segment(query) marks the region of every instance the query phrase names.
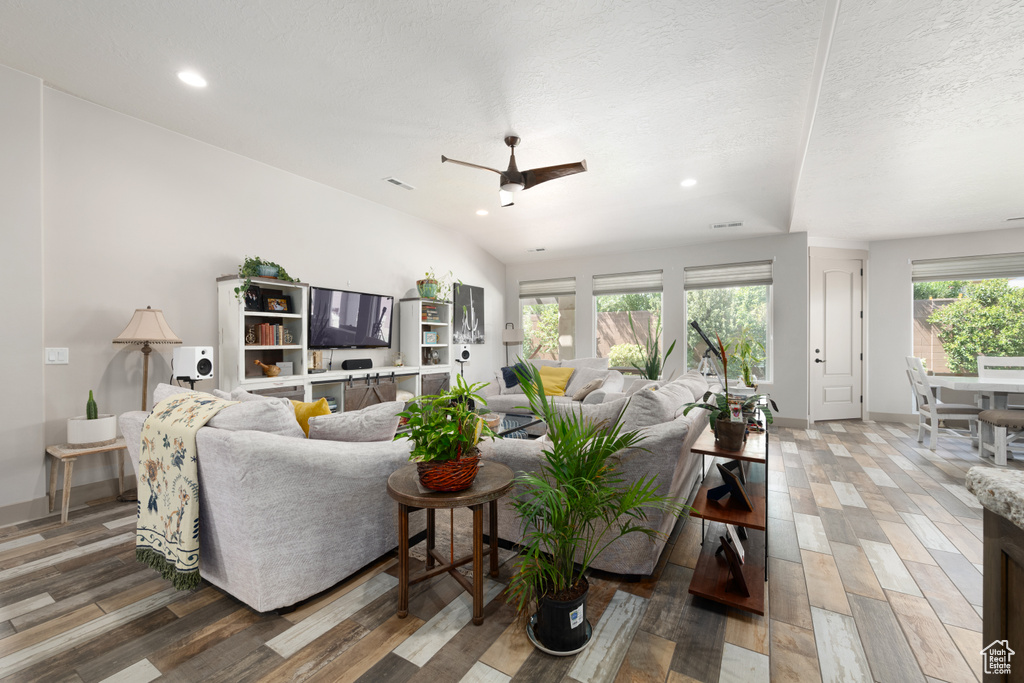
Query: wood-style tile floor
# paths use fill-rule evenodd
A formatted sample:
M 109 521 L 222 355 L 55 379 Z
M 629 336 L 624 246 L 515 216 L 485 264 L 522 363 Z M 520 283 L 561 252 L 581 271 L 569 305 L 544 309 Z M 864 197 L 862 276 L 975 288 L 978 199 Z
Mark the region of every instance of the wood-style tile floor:
M 843 422 L 818 425 L 815 430 L 777 429 L 773 434 L 773 457 L 768 468 L 770 555 L 767 617 L 755 617 L 689 596 L 687 590 L 699 550 L 700 520 L 680 520 L 654 576 L 632 584 L 598 572 L 591 579 L 589 615 L 595 631 L 593 646 L 576 657 L 554 658 L 533 649 L 500 595 L 512 564 L 486 590 L 485 624 L 472 626 L 468 597 L 449 575 L 413 586 L 409 618 L 396 618 L 396 558 L 389 556 L 288 614 L 258 614 L 208 584 L 193 593 L 179 593 L 134 559 L 134 505 L 103 500 L 72 513 L 69 525 L 59 526 L 59 517 L 0 529 L 0 681 L 422 681 L 681 682 L 692 681 L 980 681 L 982 524 L 980 506 L 962 486 L 966 470 L 980 461 L 966 440 L 942 438 L 935 454 L 916 444 L 916 429 L 902 424 Z

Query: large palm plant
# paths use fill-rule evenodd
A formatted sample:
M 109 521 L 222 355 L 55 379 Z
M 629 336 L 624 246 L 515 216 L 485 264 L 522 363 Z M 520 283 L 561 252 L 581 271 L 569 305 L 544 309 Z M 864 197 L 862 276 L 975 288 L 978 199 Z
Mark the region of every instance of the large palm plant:
M 524 533 L 520 562 L 509 586 L 509 593 L 521 615 L 528 616 L 541 597 L 570 596 L 581 591 L 584 574 L 594 560 L 616 540 L 629 533 L 642 533 L 653 537 L 659 533 L 646 524 L 648 510 L 664 510 L 678 515 L 684 507 L 672 503 L 668 497 L 658 495 L 656 477 L 643 477 L 628 485 L 620 474 L 612 457 L 614 453 L 639 446 L 643 438 L 635 431 L 623 432 L 618 419 L 613 424 L 595 423 L 576 412 L 560 413 L 545 395 L 539 371 L 526 363 L 524 371 L 516 370 L 531 409 L 547 423 L 550 444 L 543 452 L 544 459 L 539 473 L 520 473 L 517 477 L 520 492 L 513 504 L 523 523 Z

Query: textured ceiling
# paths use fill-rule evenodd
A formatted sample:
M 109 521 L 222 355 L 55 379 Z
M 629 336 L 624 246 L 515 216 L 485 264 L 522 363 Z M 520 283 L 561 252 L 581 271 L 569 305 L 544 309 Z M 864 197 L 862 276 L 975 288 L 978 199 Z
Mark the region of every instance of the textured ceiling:
M 814 64 L 828 41 L 825 0 L 702 2 L 613 1 L 573 3 L 448 0 L 387 2 L 259 1 L 97 3 L 81 0 L 0 2 L 0 63 L 39 76 L 55 88 L 417 216 L 469 237 L 506 262 L 723 239 L 708 227 L 711 222 L 743 220 L 739 235 L 773 234 L 795 229 L 853 239 L 999 227 L 993 223 L 1024 212 L 1021 187 L 1022 22 L 1019 3 L 854 2 L 841 8 L 809 145 L 803 148 L 809 113 L 815 111 Z M 587 159 L 590 171 L 526 190 L 513 208 L 498 208 L 496 175 L 440 163 L 440 155 L 504 169 L 509 156 L 501 138 L 512 132 L 524 139 L 516 154 L 522 169 Z M 186 66 L 204 73 L 211 85 L 199 92 L 182 86 L 173 74 Z M 381 181 L 392 175 L 416 187 L 412 193 Z M 524 253 L 534 245 L 547 247 L 544 257 Z M 699 185 L 684 191 L 678 182 L 695 177 Z

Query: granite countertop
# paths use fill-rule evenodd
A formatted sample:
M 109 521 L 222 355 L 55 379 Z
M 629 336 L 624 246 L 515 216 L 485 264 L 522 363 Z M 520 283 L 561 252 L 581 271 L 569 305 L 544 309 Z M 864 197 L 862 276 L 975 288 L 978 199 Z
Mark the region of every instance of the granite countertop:
M 972 467 L 968 472 L 966 478 L 966 488 L 975 495 L 985 508 L 1007 519 L 1024 530 L 1024 471 L 1016 470 L 998 469 L 990 467 Z

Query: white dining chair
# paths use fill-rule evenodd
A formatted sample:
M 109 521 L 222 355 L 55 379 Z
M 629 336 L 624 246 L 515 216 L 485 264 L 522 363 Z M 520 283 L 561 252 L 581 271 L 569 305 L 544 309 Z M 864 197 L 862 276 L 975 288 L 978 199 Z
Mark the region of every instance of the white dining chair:
M 1024 379 L 1024 357 L 1009 357 L 977 356 L 977 369 L 978 377 L 984 379 L 1001 379 L 1020 380 Z M 1024 409 L 1024 405 L 1008 405 L 1006 409 Z M 983 406 L 983 408 L 990 408 L 994 406 Z
M 980 450 L 983 455 L 988 452 L 992 452 L 996 466 L 1006 466 L 1009 452 L 1009 444 L 1024 435 L 1024 410 L 983 410 L 979 416 L 980 420 L 991 427 L 994 435 L 994 443 L 982 441 Z
M 978 415 L 982 410 L 976 406 L 968 404 L 944 403 L 937 400 L 933 393 L 921 359 L 909 355 L 906 359 L 908 373 L 917 403 L 919 418 L 918 442 L 922 443 L 926 429 L 930 432 L 929 449 L 934 451 L 937 446 L 939 428 L 941 420 L 968 420 L 972 441 L 978 437 Z

